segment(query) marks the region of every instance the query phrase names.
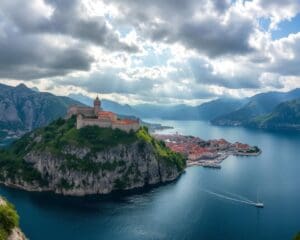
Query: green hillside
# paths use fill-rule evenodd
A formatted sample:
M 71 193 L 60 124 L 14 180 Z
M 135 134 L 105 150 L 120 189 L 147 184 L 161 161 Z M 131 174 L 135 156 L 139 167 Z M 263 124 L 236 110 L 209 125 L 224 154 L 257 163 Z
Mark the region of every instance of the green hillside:
M 269 114 L 258 117 L 252 120 L 249 124 L 249 126 L 254 126 L 262 128 L 275 129 L 299 129 L 300 131 L 300 99 L 296 99 L 296 100 L 285 102 L 280 104 Z
M 38 182 L 41 186 L 46 186 L 49 180 L 28 162 L 24 160 L 25 156 L 30 153 L 50 153 L 60 159 L 63 159 L 60 165 L 60 169 L 67 171 L 71 169 L 82 172 L 97 172 L 101 170 L 108 170 L 114 171 L 116 168 L 124 163 L 121 159 L 110 162 L 101 163 L 92 161 L 96 154 L 105 150 L 121 145 L 128 145 L 137 143 L 140 151 L 145 153 L 145 148 L 150 146 L 158 159 L 171 166 L 176 167 L 178 171 L 182 171 L 185 167 L 185 158 L 181 155 L 171 151 L 163 142 L 155 140 L 148 132 L 148 129 L 144 127 L 135 132 L 127 133 L 118 129 L 114 130 L 109 128 L 100 128 L 96 126 L 90 126 L 77 130 L 74 125 L 76 120 L 74 117 L 68 120 L 58 119 L 46 127 L 38 129 L 25 135 L 14 143 L 6 150 L 0 150 L 0 179 L 2 182 L 9 178 L 15 180 L 21 179 L 26 182 Z M 87 148 L 91 150 L 87 155 L 81 158 L 65 153 L 64 150 L 66 147 L 79 148 Z

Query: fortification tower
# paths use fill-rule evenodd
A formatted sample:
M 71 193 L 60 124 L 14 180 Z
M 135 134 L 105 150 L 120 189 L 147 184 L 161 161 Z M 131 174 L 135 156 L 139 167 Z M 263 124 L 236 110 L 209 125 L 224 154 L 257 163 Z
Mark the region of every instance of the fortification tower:
M 98 94 L 96 98 L 94 101 L 94 112 L 97 117 L 98 115 L 98 113 L 102 110 L 101 107 L 101 101 L 99 99 Z

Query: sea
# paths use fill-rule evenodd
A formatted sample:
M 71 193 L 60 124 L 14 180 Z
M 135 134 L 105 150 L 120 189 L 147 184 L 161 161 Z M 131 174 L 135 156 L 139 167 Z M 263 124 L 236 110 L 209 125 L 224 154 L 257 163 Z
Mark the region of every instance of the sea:
M 14 204 L 20 216 L 20 226 L 30 240 L 98 240 L 102 239 L 147 240 L 153 239 L 182 240 L 186 239 L 205 240 L 290 240 L 300 229 L 300 132 L 288 132 L 257 130 L 238 127 L 218 127 L 202 121 L 169 121 L 157 119 L 147 119 L 147 121 L 175 127 L 161 132 L 198 136 L 204 140 L 222 138 L 232 142 L 238 141 L 258 146 L 262 151 L 261 155 L 254 157 L 238 157 L 232 156 L 223 161 L 221 169 L 211 169 L 200 167 L 193 167 L 187 168 L 180 178 L 174 182 L 162 186 L 123 193 L 115 193 L 103 196 L 71 197 L 66 197 L 49 193 L 35 193 L 12 189 L 0 186 L 0 194 Z M 257 208 L 249 203 L 258 201 L 265 203 L 263 208 Z

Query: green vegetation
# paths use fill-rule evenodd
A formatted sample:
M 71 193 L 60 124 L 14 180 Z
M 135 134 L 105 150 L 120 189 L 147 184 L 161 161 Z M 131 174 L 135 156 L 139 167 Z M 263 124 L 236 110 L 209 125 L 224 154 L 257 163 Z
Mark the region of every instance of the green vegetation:
M 282 129 L 299 129 L 300 127 L 300 99 L 296 99 L 298 100 L 288 101 L 280 104 L 269 114 L 257 117 L 251 121 L 250 125 L 251 125 L 263 128 Z
M 0 150 L 0 181 L 4 181 L 6 177 L 15 180 L 19 178 L 19 179 L 23 179 L 24 181 L 32 183 L 33 181 L 37 181 L 42 185 L 46 185 L 47 183 L 42 178 L 39 172 L 35 169 L 29 164 L 25 162 L 22 158 L 18 156 L 11 151 Z
M 4 204 L 0 204 L 0 240 L 6 240 L 14 227 L 18 227 L 19 225 L 19 217 L 13 205 L 2 199 L 1 197 L 1 201 L 3 200 Z
M 247 153 L 257 153 L 261 150 L 256 146 L 254 146 L 254 147 L 247 151 Z
M 158 160 L 170 166 L 176 166 L 178 171 L 182 171 L 186 165 L 185 158 L 180 154 L 174 152 L 167 148 L 164 142 L 155 140 L 149 133 L 147 127 L 142 127 L 136 132 L 127 133 L 118 129 L 102 128 L 95 126 L 89 126 L 78 130 L 75 127 L 76 117 L 67 120 L 61 119 L 56 120 L 46 127 L 38 129 L 31 133 L 26 134 L 19 140 L 14 143 L 6 150 L 0 150 L 0 182 L 8 178 L 14 180 L 20 179 L 30 183 L 37 181 L 42 186 L 47 186 L 48 182 L 41 175 L 30 163 L 24 161 L 24 157 L 30 152 L 48 152 L 64 159 L 60 166 L 60 170 L 65 171 L 70 169 L 82 172 L 98 173 L 100 170 L 105 171 L 112 171 L 126 169 L 126 163 L 122 158 L 122 153 L 119 159 L 109 162 L 95 162 L 94 160 L 96 153 L 119 145 L 129 145 L 133 143 L 137 143 L 138 151 L 142 154 L 146 151 L 146 147 L 152 146 L 148 149 L 154 151 Z M 83 158 L 79 158 L 74 155 L 64 153 L 64 149 L 68 146 L 78 148 L 86 148 L 92 150 Z M 62 180 L 59 185 L 63 188 L 67 189 L 71 187 L 66 181 Z M 121 189 L 123 180 L 126 183 L 129 179 L 122 179 L 122 181 L 115 184 Z
M 87 172 L 96 173 L 100 171 L 100 170 L 107 171 L 113 171 L 118 167 L 122 167 L 126 165 L 125 161 L 121 160 L 119 161 L 107 162 L 103 163 L 99 162 L 95 162 L 88 157 L 86 157 L 82 159 L 77 158 L 71 155 L 65 155 L 65 157 L 66 161 L 61 165 L 61 170 L 63 171 L 67 171 L 65 170 L 70 169 L 83 172 Z
M 153 147 L 159 159 L 164 160 L 167 164 L 171 165 L 175 165 L 179 171 L 181 171 L 185 168 L 186 164 L 186 160 L 184 156 L 178 153 L 173 152 L 172 150 L 167 147 L 163 141 L 159 141 L 153 138 L 149 133 L 147 128 L 146 127 L 142 127 L 137 133 L 137 135 L 139 139 L 151 144 Z
M 15 150 L 24 149 L 23 143 L 27 146 L 27 150 L 50 150 L 51 152 L 59 154 L 63 148 L 67 145 L 71 145 L 81 147 L 87 147 L 93 150 L 91 152 L 97 152 L 102 151 L 107 148 L 116 146 L 119 144 L 129 144 L 135 142 L 137 138 L 134 132 L 127 133 L 118 129 L 114 130 L 110 128 L 100 128 L 96 126 L 88 126 L 84 128 L 77 130 L 75 127 L 76 118 L 74 117 L 68 120 L 60 119 L 53 122 L 45 128 L 38 129 L 35 133 L 41 140 L 39 143 L 30 141 L 24 137 L 13 146 Z
M 293 239 L 294 240 L 300 240 L 300 232 L 296 235 L 295 236 Z

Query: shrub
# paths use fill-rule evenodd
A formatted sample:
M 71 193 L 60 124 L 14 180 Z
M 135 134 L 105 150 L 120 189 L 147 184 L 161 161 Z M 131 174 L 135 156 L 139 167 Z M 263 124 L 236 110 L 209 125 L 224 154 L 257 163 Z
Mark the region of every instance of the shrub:
M 13 205 L 5 201 L 5 204 L 0 205 L 0 239 L 7 239 L 7 238 L 14 227 L 17 227 L 19 224 L 19 217 Z

